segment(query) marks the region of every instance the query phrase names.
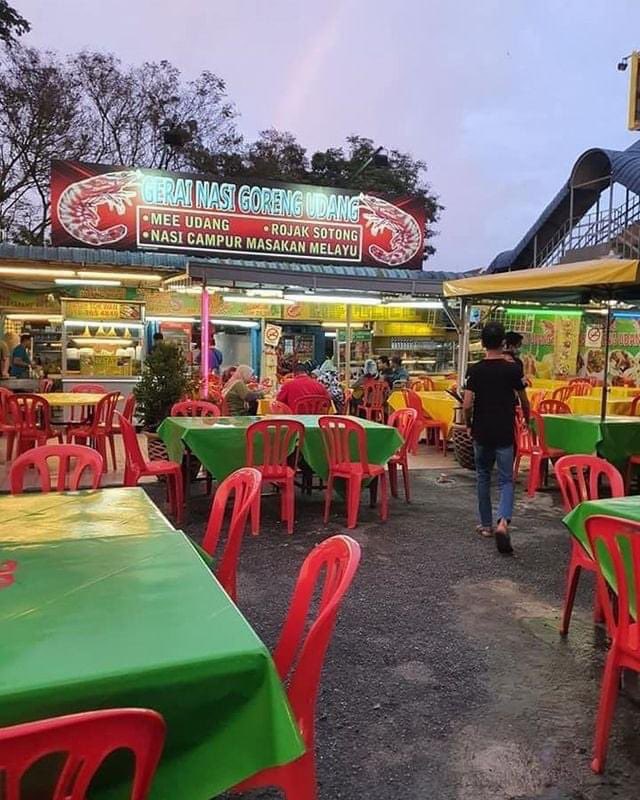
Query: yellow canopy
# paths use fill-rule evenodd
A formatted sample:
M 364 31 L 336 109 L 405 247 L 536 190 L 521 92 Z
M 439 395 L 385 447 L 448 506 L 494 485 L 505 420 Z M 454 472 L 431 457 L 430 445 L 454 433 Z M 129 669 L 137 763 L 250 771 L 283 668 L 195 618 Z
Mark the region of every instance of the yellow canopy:
M 512 297 L 570 303 L 575 302 L 587 302 L 595 296 L 617 295 L 621 293 L 628 297 L 640 297 L 638 282 L 639 260 L 606 258 L 547 267 L 525 269 L 502 273 L 488 274 L 443 282 L 443 291 L 445 298 L 463 297 L 486 298 Z

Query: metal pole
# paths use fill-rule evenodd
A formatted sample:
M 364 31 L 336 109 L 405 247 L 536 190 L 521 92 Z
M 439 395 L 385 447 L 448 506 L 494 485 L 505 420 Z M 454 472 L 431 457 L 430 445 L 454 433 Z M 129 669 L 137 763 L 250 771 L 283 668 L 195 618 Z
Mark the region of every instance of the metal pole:
M 206 398 L 208 394 L 209 358 L 210 330 L 209 299 L 209 295 L 206 289 L 206 282 L 203 281 L 200 311 L 201 315 L 201 359 L 200 371 L 201 377 L 201 388 L 200 393 L 202 398 Z
M 459 392 L 463 386 L 466 376 L 468 358 L 470 331 L 470 323 L 471 301 L 463 299 L 461 302 L 460 316 L 461 322 L 459 333 L 458 360 L 458 371 L 457 386 Z
M 574 188 L 571 184 L 570 193 L 570 199 L 569 222 L 569 242 L 568 246 L 571 250 L 573 235 L 573 227 L 574 205 Z
M 346 341 L 345 345 L 346 349 L 345 356 L 345 377 L 349 385 L 351 380 L 351 332 L 352 308 L 350 304 L 346 304 L 346 335 L 345 337 Z
M 533 266 L 536 267 L 537 265 L 537 256 L 538 242 L 538 238 L 537 233 L 534 237 L 533 248 L 534 248 L 533 253 Z
M 608 241 L 611 242 L 612 226 L 612 217 L 613 195 L 613 180 L 611 177 L 610 181 L 609 200 L 609 210 L 608 233 Z
M 266 322 L 264 317 L 261 317 L 260 322 L 260 341 L 259 345 L 260 363 L 260 368 L 259 375 L 262 380 L 266 376 L 265 369 L 265 349 L 264 351 L 265 343 L 265 326 Z
M 606 420 L 608 384 L 609 358 L 610 336 L 610 330 L 612 318 L 611 302 L 611 293 L 609 293 L 609 301 L 607 307 L 607 311 L 605 331 L 604 356 L 604 371 L 601 404 L 601 411 L 600 416 L 602 421 Z

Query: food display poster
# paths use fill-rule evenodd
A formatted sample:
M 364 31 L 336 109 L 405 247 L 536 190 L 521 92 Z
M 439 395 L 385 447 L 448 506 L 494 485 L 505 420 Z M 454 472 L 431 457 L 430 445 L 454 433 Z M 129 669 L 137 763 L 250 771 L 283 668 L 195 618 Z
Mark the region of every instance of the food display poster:
M 609 371 L 609 381 L 611 385 L 626 386 L 640 386 L 640 318 L 632 317 L 614 317 L 610 334 Z M 601 318 L 598 322 L 588 323 L 585 327 L 578 363 L 578 375 L 602 381 L 604 377 L 605 354 L 603 345 L 605 321 Z M 603 332 L 599 339 L 591 328 L 598 328 Z
M 425 204 L 419 197 L 387 198 L 353 189 L 223 178 L 213 176 L 68 161 L 51 162 L 51 233 L 53 245 L 130 250 L 150 250 L 192 254 L 261 258 L 399 268 L 421 269 L 424 254 Z
M 580 314 L 564 315 L 549 312 L 549 315 L 543 314 L 530 315 L 531 324 L 529 332 L 523 331 L 524 339 L 521 354 L 526 375 L 546 379 L 561 379 L 575 376 L 580 348 L 581 318 Z

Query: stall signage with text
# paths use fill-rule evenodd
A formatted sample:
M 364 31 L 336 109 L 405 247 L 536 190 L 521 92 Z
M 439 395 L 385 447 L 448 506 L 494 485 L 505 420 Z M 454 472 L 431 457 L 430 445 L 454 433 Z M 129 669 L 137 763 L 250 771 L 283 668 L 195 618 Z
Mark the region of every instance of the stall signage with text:
M 79 163 L 70 161 L 53 161 L 51 178 L 52 242 L 55 246 L 78 246 L 124 250 L 150 250 L 213 255 L 329 262 L 397 268 L 421 268 L 424 248 L 425 206 L 417 196 L 391 200 L 355 190 L 262 181 L 219 179 L 193 174 Z
M 64 311 L 66 319 L 112 321 L 122 320 L 127 321 L 142 321 L 142 306 L 138 304 L 132 304 L 119 302 L 95 301 L 65 300 Z

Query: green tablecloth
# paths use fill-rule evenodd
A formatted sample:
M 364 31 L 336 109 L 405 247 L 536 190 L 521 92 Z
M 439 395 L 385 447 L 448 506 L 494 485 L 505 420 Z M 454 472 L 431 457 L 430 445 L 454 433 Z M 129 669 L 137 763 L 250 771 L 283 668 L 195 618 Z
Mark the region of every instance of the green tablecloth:
M 633 521 L 640 522 L 640 495 L 621 498 L 615 498 L 593 501 L 586 501 L 581 503 L 564 517 L 563 521 L 571 533 L 590 554 L 591 550 L 585 528 L 585 523 L 588 518 L 597 515 L 602 515 L 625 518 Z M 633 584 L 631 566 L 631 554 L 621 547 L 628 578 L 628 583 L 631 588 L 630 595 L 631 614 L 635 617 L 635 593 L 632 588 Z M 602 573 L 615 591 L 616 585 L 614 568 L 608 554 L 604 553 L 601 558 Z
M 570 454 L 589 454 L 596 453 L 620 468 L 624 468 L 629 455 L 640 454 L 640 418 L 619 416 L 606 418 L 602 423 L 597 415 L 570 415 L 544 415 L 545 440 L 549 446 L 559 448 Z
M 221 480 L 237 469 L 246 465 L 246 428 L 260 417 L 189 418 L 185 417 L 169 417 L 164 420 L 158 430 L 159 435 L 165 443 L 171 460 L 181 462 L 185 444 L 217 480 Z M 365 427 L 369 462 L 380 465 L 385 464 L 403 442 L 397 430 L 388 426 L 364 420 L 357 420 Z M 324 479 L 328 474 L 328 466 L 318 423 L 318 415 L 298 415 L 293 418 L 302 422 L 305 427 L 305 436 L 302 449 L 302 455 L 313 471 Z
M 0 497 L 0 516 L 14 541 L 0 541 L 0 560 L 17 560 L 14 584 L 0 590 L 0 725 L 99 708 L 134 706 L 156 709 L 167 721 L 167 740 L 151 798 L 207 800 L 263 768 L 295 759 L 304 749 L 269 653 L 181 532 L 175 531 L 138 489 L 131 489 L 46 496 Z M 68 512 L 73 505 L 83 528 L 74 539 L 61 526 L 57 534 L 45 532 L 55 513 L 55 499 Z M 118 523 L 115 512 L 107 516 L 101 529 L 95 510 L 102 503 L 111 508 L 126 500 L 126 508 L 137 506 L 139 513 Z M 22 515 L 15 512 L 20 503 L 24 506 Z M 86 535 L 85 518 L 92 534 Z M 112 797 L 116 790 L 99 795 Z

